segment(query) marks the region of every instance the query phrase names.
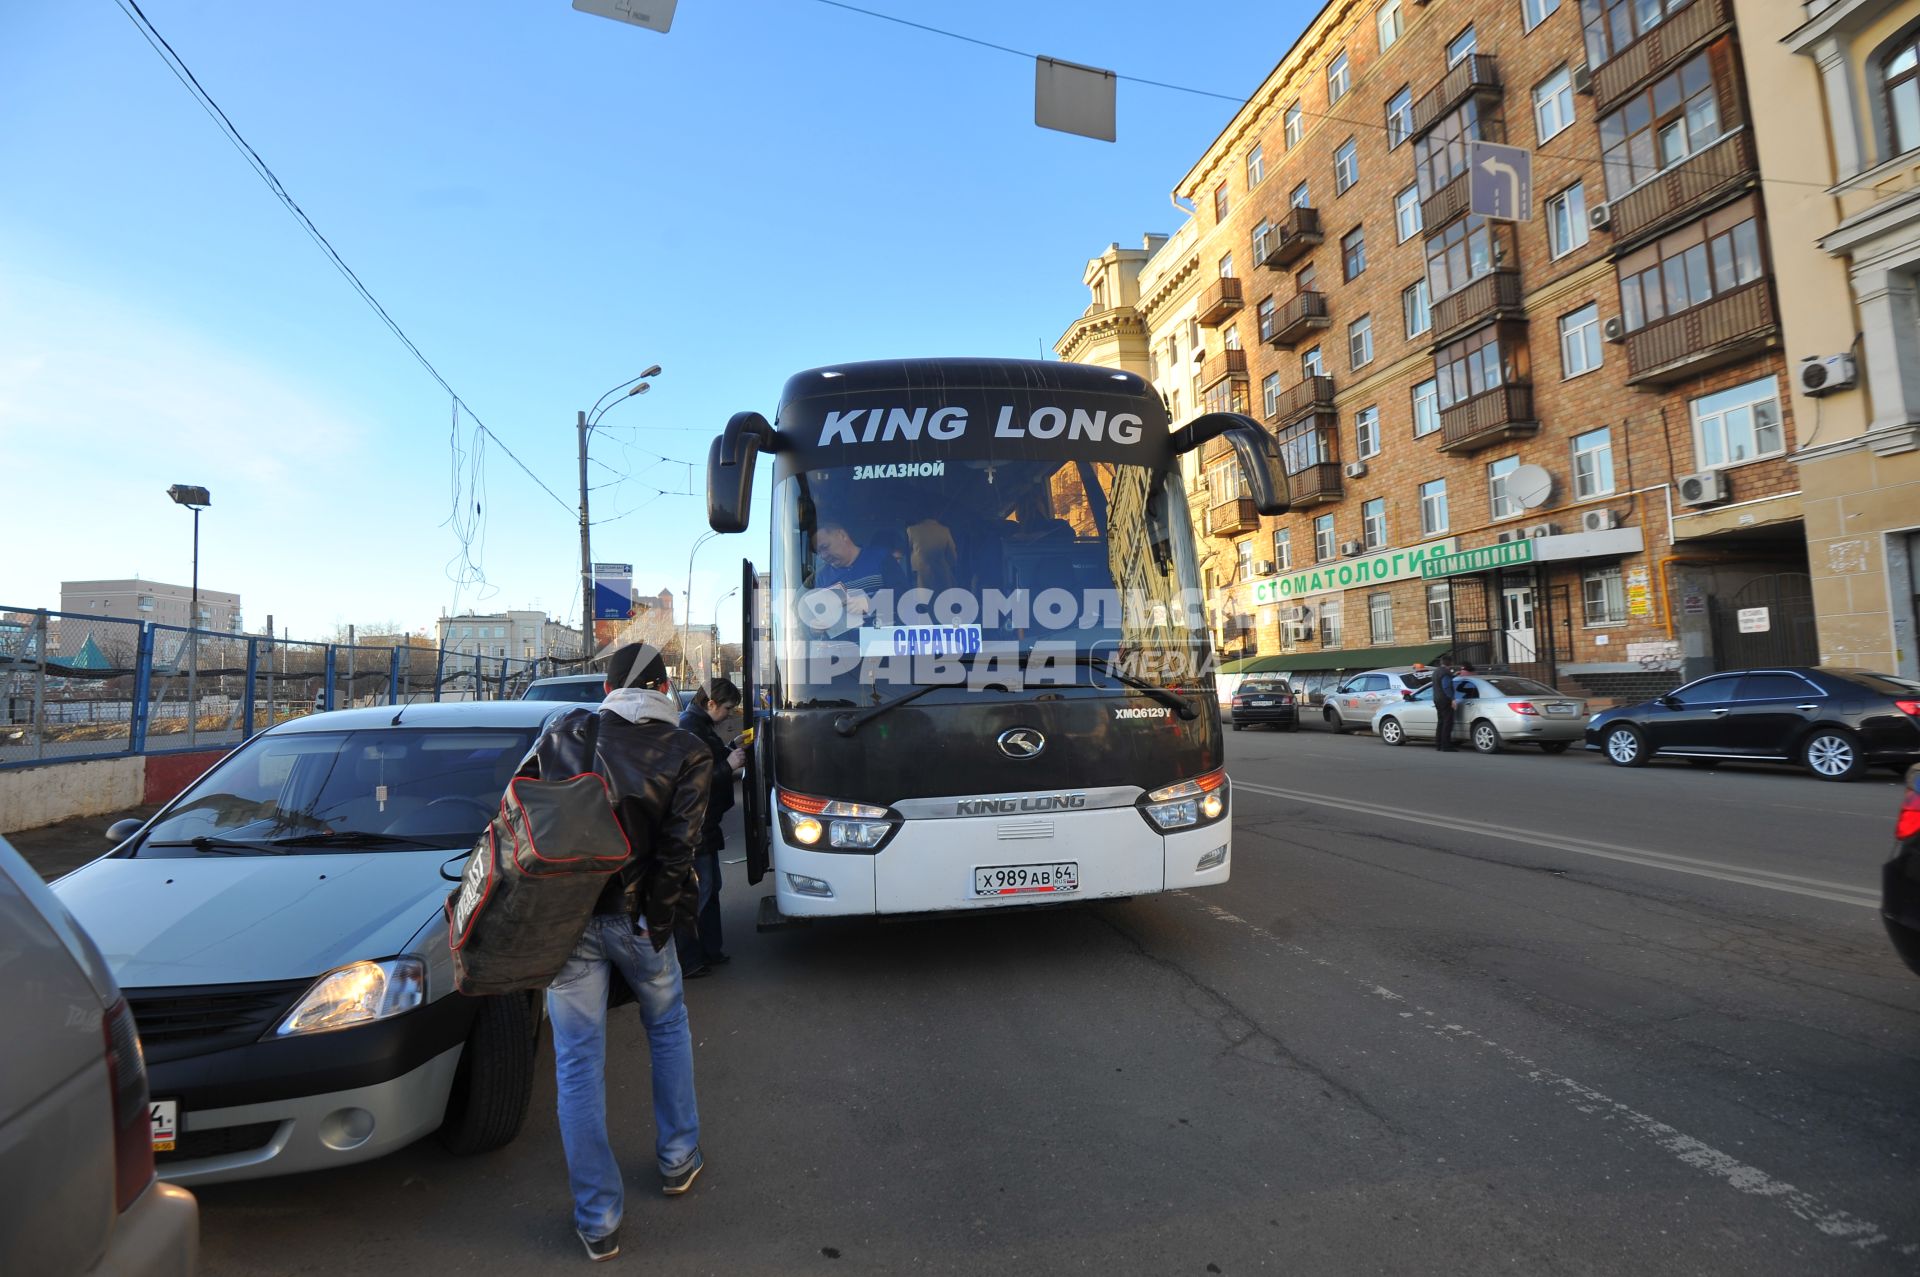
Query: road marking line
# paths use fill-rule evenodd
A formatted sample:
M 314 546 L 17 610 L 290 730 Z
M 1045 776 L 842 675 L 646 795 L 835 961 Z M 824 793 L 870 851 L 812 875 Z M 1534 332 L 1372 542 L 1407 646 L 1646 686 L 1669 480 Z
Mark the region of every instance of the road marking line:
M 1499 1056 L 1522 1079 L 1542 1087 L 1580 1113 L 1619 1126 L 1685 1165 L 1719 1180 L 1739 1193 L 1772 1200 L 1825 1236 L 1847 1241 L 1862 1251 L 1891 1241 L 1878 1225 L 1828 1204 L 1816 1195 L 1775 1177 L 1603 1092 L 1545 1066 L 1525 1054 L 1458 1023 L 1443 1019 L 1438 1013 L 1275 934 L 1179 889 L 1170 893 L 1194 903 L 1219 921 L 1237 923 L 1273 948 L 1334 972 L 1372 999 L 1411 1006 L 1413 1010 L 1399 1010 L 1396 1017 L 1442 1040 L 1465 1043 L 1477 1050 Z M 1912 1244 L 1896 1247 L 1902 1255 L 1913 1255 L 1920 1247 Z
M 1840 883 L 1641 849 L 1577 839 L 1532 830 L 1437 815 L 1354 800 L 1329 799 L 1308 793 L 1233 779 L 1234 788 L 1262 795 L 1467 833 L 1477 834 L 1600 858 L 1752 886 L 1877 910 L 1881 904 L 1877 892 Z

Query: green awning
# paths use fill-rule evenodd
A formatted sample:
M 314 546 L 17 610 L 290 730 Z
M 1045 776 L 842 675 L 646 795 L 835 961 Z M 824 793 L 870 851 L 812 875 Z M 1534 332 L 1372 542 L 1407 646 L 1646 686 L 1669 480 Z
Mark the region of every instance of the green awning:
M 1244 658 L 1220 665 L 1217 673 L 1247 675 L 1290 671 L 1330 670 L 1335 671 L 1361 670 L 1429 663 L 1453 646 L 1450 642 L 1392 647 L 1375 647 Z

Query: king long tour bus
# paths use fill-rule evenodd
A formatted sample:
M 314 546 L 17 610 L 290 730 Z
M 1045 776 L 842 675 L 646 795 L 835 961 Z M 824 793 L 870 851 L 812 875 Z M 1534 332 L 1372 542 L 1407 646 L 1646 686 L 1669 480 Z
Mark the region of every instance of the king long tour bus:
M 1177 456 L 1219 438 L 1237 454 L 1254 506 L 1267 515 L 1286 510 L 1286 483 L 1273 437 L 1243 414 L 1209 413 L 1174 432 L 1152 386 L 1133 373 L 1056 362 L 947 359 L 858 363 L 804 372 L 787 381 L 774 424 L 753 412 L 736 414 L 709 450 L 709 524 L 718 532 L 746 531 L 758 453 L 772 456 L 770 571 L 764 579 L 744 563 L 746 670 L 768 684 L 752 742 L 743 797 L 749 879 L 776 878 L 761 919 L 932 912 L 1139 894 L 1226 882 L 1231 869 L 1230 796 L 1205 610 Z

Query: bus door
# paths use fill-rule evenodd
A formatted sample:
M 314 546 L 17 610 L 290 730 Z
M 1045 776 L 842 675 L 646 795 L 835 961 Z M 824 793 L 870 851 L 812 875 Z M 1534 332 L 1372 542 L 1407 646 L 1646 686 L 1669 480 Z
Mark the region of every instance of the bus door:
M 771 758 L 770 731 L 772 724 L 770 678 L 767 687 L 768 702 L 763 708 L 760 698 L 762 689 L 756 677 L 766 656 L 767 636 L 757 627 L 767 615 L 768 601 L 759 598 L 759 577 L 751 560 L 743 560 L 741 594 L 743 602 L 741 691 L 749 725 L 753 730 L 752 744 L 747 748 L 742 786 L 742 814 L 748 882 L 758 884 L 769 870 L 768 794 L 763 785 L 761 759 Z

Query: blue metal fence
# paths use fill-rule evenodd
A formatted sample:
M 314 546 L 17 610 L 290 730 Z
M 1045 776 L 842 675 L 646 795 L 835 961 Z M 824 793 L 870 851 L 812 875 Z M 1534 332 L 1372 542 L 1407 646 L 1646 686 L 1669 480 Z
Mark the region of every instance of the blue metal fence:
M 0 605 L 0 768 L 156 753 L 230 748 L 253 733 L 290 718 L 353 705 L 397 704 L 412 700 L 515 699 L 535 678 L 580 670 L 579 657 L 524 659 L 484 656 L 415 645 L 412 641 L 348 644 L 299 641 Z

